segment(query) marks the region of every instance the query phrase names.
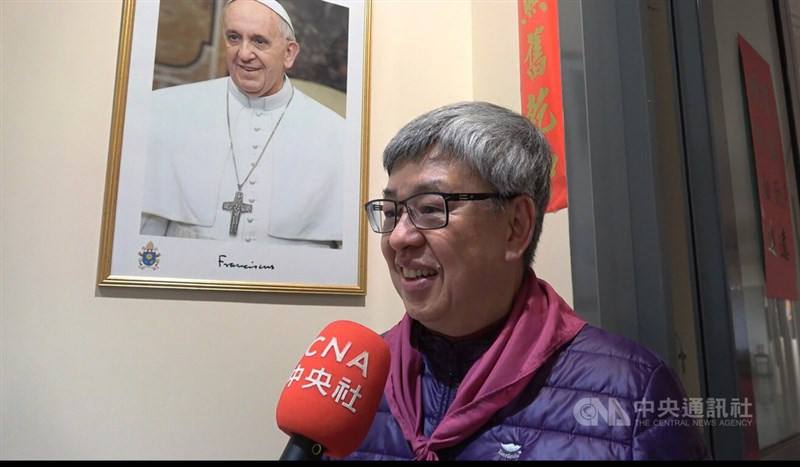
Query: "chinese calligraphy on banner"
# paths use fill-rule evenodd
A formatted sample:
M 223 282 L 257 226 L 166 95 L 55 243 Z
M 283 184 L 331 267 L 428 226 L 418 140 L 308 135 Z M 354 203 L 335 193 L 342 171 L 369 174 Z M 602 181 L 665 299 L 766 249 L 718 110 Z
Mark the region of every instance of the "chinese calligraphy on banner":
M 562 97 L 557 0 L 518 0 L 519 41 L 520 45 L 520 81 L 522 105 L 522 113 L 544 133 L 554 153 L 554 163 L 551 175 L 551 196 L 547 211 L 552 212 L 567 207 L 567 190 L 563 108 Z
M 754 151 L 761 216 L 766 292 L 767 297 L 793 300 L 797 299 L 796 280 L 796 259 L 794 234 L 790 202 L 787 187 L 785 164 L 774 91 L 770 66 L 746 40 L 740 35 L 738 39 L 745 85 L 752 141 Z

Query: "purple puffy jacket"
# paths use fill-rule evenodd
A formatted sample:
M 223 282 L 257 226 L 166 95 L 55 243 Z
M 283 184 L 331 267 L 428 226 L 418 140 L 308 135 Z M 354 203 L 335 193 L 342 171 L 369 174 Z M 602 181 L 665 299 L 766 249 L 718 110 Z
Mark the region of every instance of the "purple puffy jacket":
M 515 400 L 495 415 L 472 436 L 460 444 L 437 452 L 441 460 L 615 459 L 622 460 L 666 459 L 707 459 L 707 451 L 698 428 L 682 416 L 681 405 L 686 396 L 680 384 L 666 364 L 640 345 L 587 324 L 570 343 L 558 352 L 539 370 L 527 389 Z M 419 325 L 411 335 L 423 356 L 423 377 L 424 433 L 428 437 L 441 420 L 453 400 L 459 383 L 474 362 L 492 343 L 500 328 L 483 336 L 466 341 L 452 342 L 426 331 Z M 357 451 L 349 456 L 349 460 L 400 460 L 414 457 L 384 398 L 367 436 Z M 647 409 L 649 403 L 634 408 L 634 401 L 653 401 L 652 411 Z

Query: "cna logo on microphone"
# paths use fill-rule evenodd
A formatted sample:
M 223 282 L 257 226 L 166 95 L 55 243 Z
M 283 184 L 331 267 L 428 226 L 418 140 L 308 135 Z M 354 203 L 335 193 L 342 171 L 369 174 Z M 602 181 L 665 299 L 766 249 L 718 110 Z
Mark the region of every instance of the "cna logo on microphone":
M 365 381 L 368 377 L 369 361 L 369 352 L 363 349 L 360 353 L 352 352 L 353 345 L 351 341 L 341 342 L 334 336 L 320 335 L 314 340 L 305 353 L 304 358 L 293 371 L 287 383 L 288 388 L 294 383 L 301 384 L 300 388 L 316 390 L 323 397 L 329 397 L 353 413 L 357 413 L 356 403 L 358 399 L 362 398 L 362 384 L 354 384 L 353 379 L 342 375 L 342 368 L 357 368 Z M 322 364 L 338 367 L 334 372 L 328 370 L 323 366 L 304 368 L 303 364 L 309 362 L 308 358 L 318 356 L 323 360 Z M 334 374 L 339 378 L 333 386 Z
M 326 453 L 332 457 L 343 457 L 356 449 L 368 432 L 383 394 L 389 370 L 389 349 L 383 338 L 371 330 L 357 323 L 343 320 L 333 322 L 324 328 L 306 349 L 285 384 L 277 405 L 276 416 L 279 428 L 292 437 L 301 436 L 323 446 Z

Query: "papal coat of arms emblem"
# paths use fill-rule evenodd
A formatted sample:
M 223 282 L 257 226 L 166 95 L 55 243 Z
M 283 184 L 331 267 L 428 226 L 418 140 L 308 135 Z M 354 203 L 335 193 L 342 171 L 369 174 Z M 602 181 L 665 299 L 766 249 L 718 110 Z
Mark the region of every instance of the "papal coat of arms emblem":
M 150 240 L 142 249 L 138 254 L 139 258 L 139 268 L 144 269 L 148 268 L 152 270 L 158 269 L 158 265 L 160 261 L 161 254 L 159 253 L 157 248 L 155 248 L 153 243 Z

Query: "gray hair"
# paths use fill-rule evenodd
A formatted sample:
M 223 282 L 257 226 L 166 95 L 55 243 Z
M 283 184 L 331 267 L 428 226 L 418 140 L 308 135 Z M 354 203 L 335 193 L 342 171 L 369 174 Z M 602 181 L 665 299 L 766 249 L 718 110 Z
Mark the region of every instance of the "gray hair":
M 552 162 L 551 149 L 543 135 L 528 119 L 510 110 L 485 102 L 461 102 L 439 108 L 419 116 L 403 127 L 387 146 L 383 155 L 383 166 L 390 176 L 394 168 L 408 162 L 418 162 L 431 155 L 442 156 L 465 164 L 474 170 L 496 191 L 505 197 L 523 194 L 532 197 L 536 207 L 535 230 L 531 241 L 524 253 L 524 268 L 532 263 L 542 228 L 543 220 L 550 196 L 550 182 Z
M 296 37 L 293 29 L 279 14 L 278 17 L 280 19 L 279 24 L 280 31 L 283 37 L 288 41 L 292 42 L 296 42 Z

